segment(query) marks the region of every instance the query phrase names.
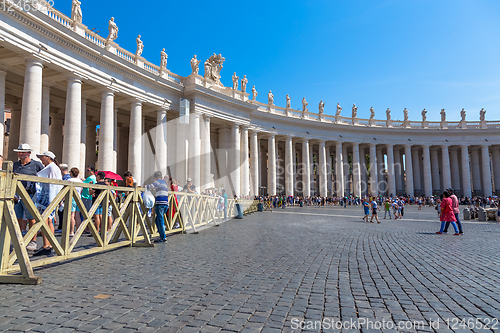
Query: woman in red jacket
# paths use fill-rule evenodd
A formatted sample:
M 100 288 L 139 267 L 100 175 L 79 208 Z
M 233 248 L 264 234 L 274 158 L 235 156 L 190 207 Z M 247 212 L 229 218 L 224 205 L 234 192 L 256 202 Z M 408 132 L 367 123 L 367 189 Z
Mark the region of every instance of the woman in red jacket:
M 441 225 L 440 231 L 436 232 L 438 234 L 443 234 L 444 229 L 447 222 L 451 223 L 455 231 L 455 235 L 460 235 L 456 224 L 456 220 L 455 216 L 453 212 L 452 203 L 452 201 L 448 192 L 449 191 L 445 191 L 443 194 L 443 200 L 442 200 L 440 205 L 441 211 L 440 217 Z

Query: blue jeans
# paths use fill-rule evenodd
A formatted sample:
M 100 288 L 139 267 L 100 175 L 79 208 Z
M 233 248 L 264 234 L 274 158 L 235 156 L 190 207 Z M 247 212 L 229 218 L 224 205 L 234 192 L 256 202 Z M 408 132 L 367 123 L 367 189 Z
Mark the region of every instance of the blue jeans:
M 463 233 L 463 231 L 461 223 L 459 217 L 459 213 L 455 213 L 457 214 L 454 214 L 456 219 L 456 223 L 458 227 L 459 233 Z M 450 222 L 446 222 L 446 224 L 443 232 L 447 232 L 450 224 Z
M 455 231 L 455 233 L 459 233 L 456 223 L 454 221 L 450 222 L 448 222 L 442 221 L 441 224 L 440 232 L 443 233 L 445 229 L 445 225 L 449 225 L 451 223 Z
M 160 237 L 160 239 L 165 240 L 166 238 L 165 229 L 164 214 L 166 214 L 168 210 L 168 204 L 164 205 L 162 204 L 159 204 L 155 205 L 155 210 L 156 216 L 155 221 Z

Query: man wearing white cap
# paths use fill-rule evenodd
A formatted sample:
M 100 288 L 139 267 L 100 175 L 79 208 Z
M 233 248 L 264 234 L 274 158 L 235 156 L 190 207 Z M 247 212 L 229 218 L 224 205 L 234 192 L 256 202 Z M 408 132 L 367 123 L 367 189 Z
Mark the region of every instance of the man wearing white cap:
M 37 196 L 36 205 L 41 214 L 47 208 L 54 199 L 63 186 L 59 185 L 56 185 L 45 183 L 38 183 L 36 192 Z M 36 175 L 39 177 L 62 180 L 62 175 L 54 153 L 50 151 L 48 151 L 41 154 L 37 154 L 37 156 L 41 161 L 45 167 Z M 52 248 L 48 239 L 43 233 L 43 246 L 33 255 L 35 256 L 51 254 Z M 51 221 L 54 219 L 56 210 L 53 210 L 46 221 L 53 235 L 54 231 L 54 225 Z
M 19 160 L 13 163 L 13 172 L 19 174 L 24 174 L 34 176 L 43 169 L 43 165 L 39 161 L 35 161 L 30 158 L 32 150 L 28 143 L 21 143 L 17 149 L 12 150 L 17 153 Z M 35 221 L 33 217 L 26 207 L 25 203 L 17 197 L 15 207 L 14 207 L 17 218 L 22 231 L 26 232 L 27 224 L 24 219 L 25 216 L 29 224 L 30 228 L 34 225 Z M 36 191 L 35 182 L 21 181 L 30 196 L 33 197 Z M 33 251 L 37 249 L 36 236 L 27 244 L 27 249 Z

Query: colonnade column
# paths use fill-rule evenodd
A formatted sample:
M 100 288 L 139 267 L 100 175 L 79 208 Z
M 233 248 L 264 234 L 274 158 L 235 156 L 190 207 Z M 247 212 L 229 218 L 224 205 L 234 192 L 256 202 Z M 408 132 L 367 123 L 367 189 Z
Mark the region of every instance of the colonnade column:
M 421 160 L 418 147 L 413 147 L 412 155 L 413 173 L 414 186 L 414 190 L 422 190 L 421 180 L 420 173 L 420 162 Z
M 206 189 L 211 187 L 211 143 L 210 130 L 211 132 L 210 124 L 211 116 L 206 114 L 203 115 L 202 138 L 202 143 L 201 141 L 202 146 L 201 177 L 202 175 L 201 184 L 201 191 L 205 191 Z
M 112 90 L 106 89 L 102 93 L 100 120 L 99 146 L 98 157 L 98 169 L 106 171 L 113 169 L 113 162 L 114 156 L 113 151 L 114 139 L 114 94 Z
M 387 195 L 390 196 L 391 194 L 396 197 L 396 182 L 394 164 L 394 149 L 392 144 L 388 144 L 386 145 L 387 149 L 387 174 L 388 190 Z
M 451 188 L 451 182 L 450 165 L 449 150 L 448 146 L 444 145 L 441 146 L 442 150 L 442 165 L 443 185 L 443 190 L 445 190 L 449 188 Z
M 385 185 L 385 180 L 384 176 L 383 171 L 385 168 L 384 160 L 383 156 L 382 147 L 379 147 L 376 152 L 377 158 L 377 177 L 376 175 L 377 182 L 376 184 L 378 193 L 379 192 L 384 193 L 387 191 L 387 187 Z
M 155 166 L 155 171 L 162 171 L 162 176 L 167 174 L 167 165 L 167 109 L 163 107 L 157 110 L 157 118 L 155 132 L 155 157 L 156 161 Z M 196 186 L 199 184 L 193 182 Z
M 9 143 L 8 150 L 6 154 L 9 160 L 16 161 L 17 159 L 17 153 L 12 150 L 17 148 L 19 144 L 20 123 L 21 119 L 21 104 L 16 103 L 11 106 L 11 120 L 9 138 Z M 6 158 L 4 155 L 4 159 Z
M 66 98 L 66 104 L 64 128 L 64 136 L 63 147 L 62 162 L 67 164 L 69 168 L 80 166 L 80 151 L 81 129 L 81 92 L 82 82 L 80 78 L 73 76 L 68 78 Z
M 352 143 L 353 155 L 352 161 L 353 175 L 353 181 L 354 195 L 357 196 L 361 196 L 361 178 L 359 154 L 359 143 Z
M 87 165 L 91 165 L 95 167 L 96 161 L 96 129 L 97 123 L 92 121 L 89 121 L 87 125 L 86 132 L 86 163 Z M 136 180 L 141 178 L 139 173 L 139 177 L 134 174 L 134 176 Z M 130 152 L 129 155 L 130 157 Z
M 471 186 L 471 177 L 469 159 L 469 155 L 468 146 L 462 144 L 461 148 L 461 152 L 462 172 L 462 182 L 463 186 L 462 191 L 462 195 L 468 197 L 472 197 Z
M 320 139 L 319 144 L 319 149 L 318 147 L 319 153 L 319 187 L 318 185 L 319 190 L 319 194 L 322 198 L 327 196 L 327 175 L 326 154 L 325 141 Z
M 370 143 L 370 181 L 371 195 L 374 196 L 378 196 L 378 171 L 377 157 L 376 144 Z
M 131 107 L 130 119 L 129 136 L 128 169 L 136 180 L 138 185 L 142 185 L 142 102 L 136 99 L 132 102 Z
M 43 66 L 42 61 L 35 58 L 30 58 L 26 60 L 26 66 L 24 80 L 20 128 L 19 143 L 28 143 L 33 151 L 33 155 L 40 152 L 41 111 L 42 107 L 42 72 Z
M 42 102 L 41 121 L 40 144 L 40 152 L 44 152 L 49 150 L 49 146 L 50 124 L 50 86 L 44 84 L 42 87 Z
M 275 135 L 270 134 L 268 138 L 268 194 L 272 196 L 276 195 L 276 150 Z
M 342 142 L 336 142 L 336 165 L 335 169 L 336 177 L 335 187 L 336 189 L 336 195 L 339 197 L 344 196 L 345 187 L 344 180 L 344 163 L 342 151 Z
M 112 170 L 113 172 L 117 172 L 117 168 L 118 150 L 118 108 L 116 107 L 114 108 L 113 119 L 113 165 Z
M 248 130 L 248 126 L 242 126 L 240 130 L 241 132 L 241 193 L 239 194 L 246 196 L 250 194 L 250 190 L 249 167 L 249 155 Z
M 402 172 L 403 167 L 401 161 L 401 154 L 400 150 L 393 147 L 393 160 L 394 158 L 393 166 L 394 170 L 395 186 L 395 191 L 394 196 L 395 196 L 399 195 L 397 193 L 403 189 L 402 178 Z
M 81 177 L 85 177 L 86 161 L 86 125 L 87 120 L 86 115 L 86 107 L 87 101 L 86 99 L 82 99 L 81 104 L 81 119 L 80 126 L 81 124 L 80 135 L 80 163 L 79 167 L 80 175 Z
M 200 120 L 201 114 L 197 112 L 194 112 L 189 115 L 189 149 L 188 154 L 189 158 L 188 167 L 188 177 L 192 179 L 192 183 L 196 188 L 196 190 L 199 194 L 201 180 L 201 176 L 200 159 L 201 151 L 200 128 Z
M 424 145 L 423 148 L 423 164 L 424 186 L 424 190 L 425 196 L 429 197 L 432 196 L 432 182 L 430 154 L 430 150 L 428 145 Z
M 302 162 L 303 166 L 304 166 L 302 171 L 303 195 L 304 197 L 308 197 L 311 195 L 310 190 L 310 176 L 311 172 L 309 152 L 309 140 L 307 139 L 303 139 L 302 144 Z
M 492 188 L 491 173 L 490 164 L 489 145 L 482 145 L 481 148 L 482 165 L 483 183 L 483 196 L 488 197 L 492 196 Z
M 500 149 L 496 148 L 497 149 L 493 149 L 492 154 L 493 164 L 493 168 L 495 185 L 495 189 L 497 196 L 500 192 Z
M 293 163 L 293 159 L 292 155 L 293 149 L 293 142 L 291 136 L 287 136 L 285 139 L 285 192 L 286 196 L 293 196 L 294 192 L 294 182 Z
M 342 145 L 342 149 L 343 169 L 343 173 L 344 177 L 343 181 L 344 185 L 344 196 L 345 194 L 346 188 L 349 188 L 349 193 L 350 191 L 350 174 L 348 154 L 347 147 L 343 146 Z
M 0 137 L 0 154 L 5 157 L 3 158 L 7 160 L 7 153 L 4 154 L 3 147 L 4 149 L 4 140 L 5 136 L 3 135 L 5 132 L 5 86 L 6 72 L 0 69 Z
M 480 160 L 479 159 L 479 151 L 477 147 L 473 147 L 472 149 L 471 147 L 471 156 L 470 161 L 471 159 L 472 186 L 474 190 L 474 195 L 479 195 L 479 193 L 482 189 L 481 178 L 481 172 L 479 164 Z
M 251 195 L 254 196 L 259 195 L 259 148 L 258 150 L 259 143 L 258 136 L 258 132 L 252 130 L 250 141 L 250 163 L 251 185 Z
M 413 173 L 411 145 L 407 144 L 405 146 L 405 162 L 406 184 L 406 191 L 407 195 L 411 196 L 415 195 L 414 194 Z
M 439 163 L 439 159 L 438 152 L 436 148 L 435 148 L 431 150 L 430 151 L 431 161 L 431 165 L 432 171 L 431 169 L 432 178 L 433 190 L 440 190 L 441 188 L 440 184 Z
M 231 138 L 230 142 L 231 144 L 229 152 L 229 163 L 230 181 L 232 184 L 233 194 L 238 196 L 241 194 L 240 183 L 240 170 L 241 158 L 240 151 L 241 147 L 240 140 L 240 128 L 238 124 L 231 124 Z
M 454 190 L 461 189 L 460 182 L 459 164 L 458 157 L 458 150 L 455 148 L 451 149 L 450 150 L 450 161 L 451 179 L 451 183 Z

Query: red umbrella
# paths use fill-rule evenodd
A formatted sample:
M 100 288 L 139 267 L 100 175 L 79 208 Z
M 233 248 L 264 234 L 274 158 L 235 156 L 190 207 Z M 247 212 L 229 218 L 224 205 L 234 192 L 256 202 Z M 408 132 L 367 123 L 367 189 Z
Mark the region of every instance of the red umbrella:
M 113 172 L 109 171 L 103 171 L 105 175 L 105 179 L 106 178 L 114 180 L 123 180 L 123 178 L 119 175 Z

